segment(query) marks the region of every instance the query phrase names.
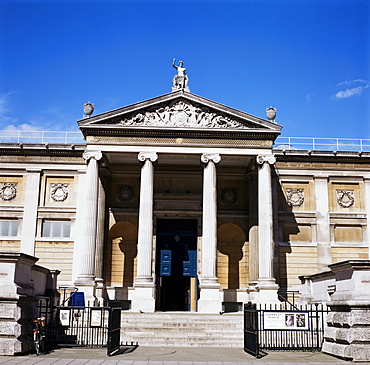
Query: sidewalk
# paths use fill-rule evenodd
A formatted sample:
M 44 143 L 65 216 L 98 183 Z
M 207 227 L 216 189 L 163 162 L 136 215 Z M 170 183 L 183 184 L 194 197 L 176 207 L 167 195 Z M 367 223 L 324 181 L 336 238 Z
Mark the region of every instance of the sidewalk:
M 120 354 L 110 357 L 106 356 L 106 349 L 84 349 L 74 348 L 58 349 L 48 354 L 40 356 L 33 355 L 9 357 L 0 356 L 0 364 L 13 365 L 19 364 L 22 365 L 81 365 L 85 364 L 90 365 L 201 365 L 250 365 L 277 364 L 281 365 L 288 364 L 308 364 L 312 365 L 319 364 L 329 365 L 338 364 L 347 364 L 351 363 L 322 353 L 298 352 L 270 352 L 261 359 L 256 359 L 252 356 L 244 352 L 243 349 L 229 348 L 210 348 L 188 347 L 179 348 L 173 347 L 123 347 Z

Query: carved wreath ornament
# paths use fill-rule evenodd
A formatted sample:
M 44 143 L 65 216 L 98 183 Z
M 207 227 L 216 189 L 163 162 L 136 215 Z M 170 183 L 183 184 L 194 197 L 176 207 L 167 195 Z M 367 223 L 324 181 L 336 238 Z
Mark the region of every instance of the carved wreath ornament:
M 117 191 L 116 196 L 118 201 L 121 202 L 126 203 L 130 203 L 134 201 L 135 193 L 135 186 L 129 185 L 120 185 L 117 187 Z
M 337 201 L 339 205 L 345 208 L 349 208 L 349 207 L 353 206 L 354 202 L 354 191 L 352 190 L 338 190 L 336 191 L 337 195 Z
M 237 204 L 238 198 L 238 193 L 236 188 L 232 187 L 224 187 L 222 188 L 221 189 L 221 197 L 220 197 L 222 205 L 233 205 Z
M 0 198 L 5 201 L 9 201 L 14 200 L 17 194 L 17 183 L 0 183 Z
M 286 189 L 286 193 L 288 205 L 298 207 L 303 205 L 304 199 L 304 189 Z
M 68 196 L 69 190 L 69 184 L 65 184 L 58 183 L 54 184 L 51 184 L 51 197 L 54 201 L 61 202 L 66 200 Z
M 186 127 L 209 128 L 236 128 L 241 129 L 252 128 L 253 126 L 244 124 L 223 114 L 214 112 L 208 108 L 203 106 L 195 106 L 186 101 L 181 100 L 173 103 L 169 106 L 163 106 L 154 108 L 145 112 L 134 114 L 122 120 L 115 120 L 119 125 L 128 126 L 144 126 L 167 127 Z

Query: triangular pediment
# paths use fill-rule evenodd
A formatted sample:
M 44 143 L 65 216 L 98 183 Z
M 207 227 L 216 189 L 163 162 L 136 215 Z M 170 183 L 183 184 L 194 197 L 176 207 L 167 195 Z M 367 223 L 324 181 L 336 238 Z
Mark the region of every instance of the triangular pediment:
M 177 91 L 118 109 L 78 121 L 79 126 L 82 130 L 92 128 L 96 129 L 109 127 L 109 129 L 115 128 L 132 129 L 161 129 L 165 128 L 174 130 L 179 129 L 226 130 L 245 131 L 262 131 L 275 133 L 279 133 L 282 127 L 274 123 L 251 115 L 201 97 L 184 91 Z

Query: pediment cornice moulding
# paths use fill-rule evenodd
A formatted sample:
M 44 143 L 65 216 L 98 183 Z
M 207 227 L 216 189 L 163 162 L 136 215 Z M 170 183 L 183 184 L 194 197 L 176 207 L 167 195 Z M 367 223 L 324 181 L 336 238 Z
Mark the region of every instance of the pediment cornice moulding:
M 240 111 L 184 91 L 178 91 L 137 103 L 92 117 L 78 121 L 79 125 L 82 130 L 106 128 L 117 128 L 126 127 L 133 128 L 137 127 L 144 128 L 153 128 L 196 129 L 254 131 L 269 132 L 278 135 L 282 127 L 274 123 Z

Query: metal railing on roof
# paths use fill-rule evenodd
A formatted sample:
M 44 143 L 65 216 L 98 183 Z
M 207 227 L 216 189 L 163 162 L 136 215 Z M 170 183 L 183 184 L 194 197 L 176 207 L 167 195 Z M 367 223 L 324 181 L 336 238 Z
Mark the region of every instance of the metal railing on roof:
M 45 143 L 53 144 L 51 143 L 60 144 L 85 144 L 86 142 L 83 137 L 82 133 L 79 131 L 37 131 L 15 130 L 0 130 L 0 142 L 7 143 L 38 143 L 47 144 Z
M 276 140 L 273 148 L 281 150 L 312 150 L 335 151 L 349 151 L 370 152 L 370 139 L 335 138 L 323 138 L 301 137 L 287 137 L 279 136 Z M 13 130 L 0 130 L 0 142 L 7 143 L 37 143 L 76 144 L 86 144 L 82 134 L 80 131 L 35 131 Z
M 370 152 L 370 139 L 363 139 L 341 138 L 323 138 L 301 137 L 285 137 L 279 136 L 276 140 L 273 148 L 281 150 L 310 150 L 333 151 L 347 151 Z

